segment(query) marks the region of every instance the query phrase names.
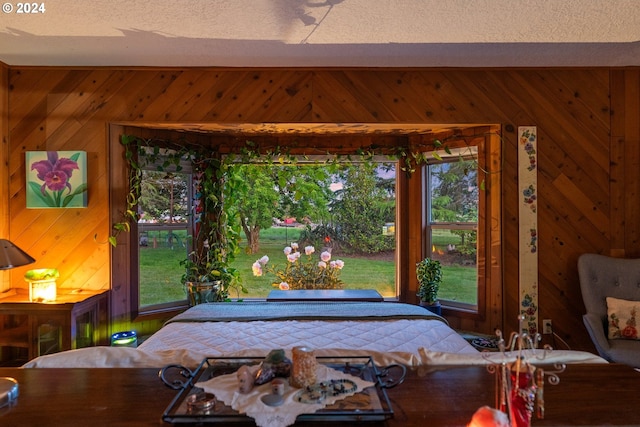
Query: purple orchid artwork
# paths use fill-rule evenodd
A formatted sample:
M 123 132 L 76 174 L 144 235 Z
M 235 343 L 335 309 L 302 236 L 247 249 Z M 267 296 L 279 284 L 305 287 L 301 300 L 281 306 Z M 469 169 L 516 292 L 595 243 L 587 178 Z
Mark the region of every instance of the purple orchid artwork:
M 80 208 L 87 207 L 86 151 L 39 151 L 26 153 L 27 191 L 26 203 L 28 208 Z

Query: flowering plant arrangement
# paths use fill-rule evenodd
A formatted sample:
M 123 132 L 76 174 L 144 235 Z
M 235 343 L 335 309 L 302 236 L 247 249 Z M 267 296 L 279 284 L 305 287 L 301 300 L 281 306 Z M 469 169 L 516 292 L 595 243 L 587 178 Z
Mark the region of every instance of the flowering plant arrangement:
M 331 254 L 328 250 L 321 252 L 319 261 L 313 256 L 316 249 L 312 246 L 305 246 L 304 251 L 304 258 L 297 243 L 293 242 L 290 246 L 284 247 L 284 254 L 288 260 L 284 268 L 268 267 L 269 257 L 265 255 L 253 263 L 252 268 L 254 276 L 261 276 L 269 272 L 274 274 L 277 279 L 272 285 L 282 290 L 297 289 L 342 289 L 344 285 L 339 276 L 345 263 L 341 260 L 331 260 Z

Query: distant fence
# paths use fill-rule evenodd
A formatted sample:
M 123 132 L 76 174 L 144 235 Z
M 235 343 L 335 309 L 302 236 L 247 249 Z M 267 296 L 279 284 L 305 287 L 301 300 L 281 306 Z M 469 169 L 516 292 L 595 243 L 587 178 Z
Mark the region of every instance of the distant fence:
M 139 239 L 139 247 L 160 248 L 181 249 L 186 247 L 186 242 L 188 223 L 138 223 Z

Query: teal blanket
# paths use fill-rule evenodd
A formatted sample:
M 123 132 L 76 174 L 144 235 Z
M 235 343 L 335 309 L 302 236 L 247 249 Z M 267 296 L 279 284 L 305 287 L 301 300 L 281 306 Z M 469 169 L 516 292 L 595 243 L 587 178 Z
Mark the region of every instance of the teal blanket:
M 245 301 L 241 302 L 231 302 L 209 303 L 197 305 L 165 322 L 209 322 L 275 320 L 370 320 L 403 319 L 411 318 L 418 319 L 435 319 L 447 323 L 445 319 L 419 306 L 409 304 L 392 302 L 329 302 L 325 301 L 291 302 Z

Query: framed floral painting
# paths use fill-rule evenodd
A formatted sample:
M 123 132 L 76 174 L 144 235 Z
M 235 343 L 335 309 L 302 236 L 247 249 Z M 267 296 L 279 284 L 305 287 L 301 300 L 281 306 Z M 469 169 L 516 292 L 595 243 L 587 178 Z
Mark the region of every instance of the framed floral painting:
M 26 208 L 82 208 L 87 207 L 87 165 L 86 152 L 82 151 L 31 151 L 26 153 Z

